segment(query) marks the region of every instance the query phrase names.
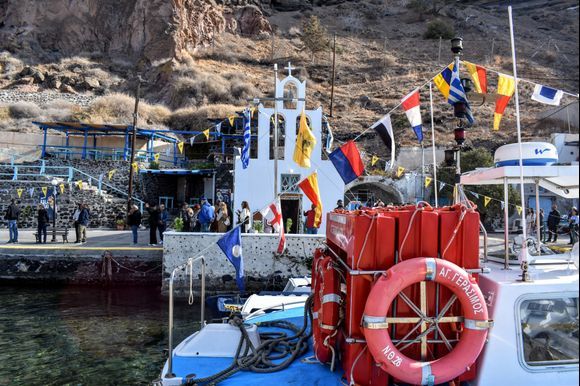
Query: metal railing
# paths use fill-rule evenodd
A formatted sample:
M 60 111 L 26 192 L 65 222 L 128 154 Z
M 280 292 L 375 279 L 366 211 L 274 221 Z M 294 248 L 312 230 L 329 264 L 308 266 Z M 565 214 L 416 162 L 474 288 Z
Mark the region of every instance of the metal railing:
M 166 378 L 174 378 L 175 376 L 172 370 L 173 366 L 173 337 L 174 301 L 173 297 L 175 276 L 177 271 L 185 268 L 190 267 L 190 275 L 193 275 L 192 267 L 194 262 L 201 261 L 201 293 L 200 306 L 201 310 L 200 312 L 201 316 L 200 321 L 200 330 L 203 329 L 205 321 L 205 256 L 200 256 L 196 258 L 189 258 L 187 262 L 174 268 L 171 274 L 169 284 L 169 323 L 168 327 L 169 331 L 168 346 L 168 368 L 167 373 L 163 376 Z

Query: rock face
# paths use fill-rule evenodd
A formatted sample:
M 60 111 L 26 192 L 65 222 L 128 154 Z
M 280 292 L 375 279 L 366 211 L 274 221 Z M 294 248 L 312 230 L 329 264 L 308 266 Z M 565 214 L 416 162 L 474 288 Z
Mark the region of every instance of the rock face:
M 218 4 L 212 0 L 79 0 L 72 2 L 68 0 L 5 0 L 0 3 L 0 40 L 6 49 L 26 55 L 30 52 L 56 52 L 63 55 L 74 55 L 82 53 L 94 53 L 149 63 L 180 57 L 184 51 L 210 44 L 215 35 L 226 30 L 225 13 L 239 19 L 233 25 L 249 34 L 257 34 L 271 31 L 270 25 L 258 7 L 238 13 L 238 8 L 249 8 L 250 1 L 240 1 L 235 4 L 226 5 Z

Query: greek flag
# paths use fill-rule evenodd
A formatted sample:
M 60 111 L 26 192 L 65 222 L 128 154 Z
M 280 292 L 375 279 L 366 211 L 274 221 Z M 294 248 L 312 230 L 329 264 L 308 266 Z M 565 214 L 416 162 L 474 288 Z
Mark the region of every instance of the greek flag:
M 244 144 L 241 155 L 241 161 L 244 170 L 248 167 L 250 158 L 250 147 L 251 133 L 250 124 L 251 120 L 250 113 L 249 109 L 245 109 L 243 116 L 244 129 L 243 134 Z
M 454 105 L 459 102 L 464 103 L 466 107 L 466 112 L 468 121 L 472 124 L 474 123 L 474 119 L 463 87 L 460 80 L 458 66 L 454 65 L 452 70 L 448 100 L 448 104 Z

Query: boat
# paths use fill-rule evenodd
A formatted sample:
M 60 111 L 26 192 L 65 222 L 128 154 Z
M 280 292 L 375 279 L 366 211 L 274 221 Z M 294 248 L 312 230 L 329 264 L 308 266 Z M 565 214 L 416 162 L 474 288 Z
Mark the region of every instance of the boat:
M 202 329 L 194 333 L 173 349 L 171 320 L 169 357 L 156 384 L 165 386 L 183 384 L 199 385 L 212 384 L 235 385 L 275 383 L 283 385 L 462 385 L 477 386 L 500 385 L 577 385 L 579 374 L 579 295 L 578 244 L 565 254 L 556 254 L 531 237 L 509 242 L 509 227 L 505 227 L 505 252 L 502 258 L 488 255 L 487 236 L 475 207 L 463 194 L 462 185 L 518 183 L 519 167 L 501 166 L 462 174 L 459 189 L 461 201 L 449 207 L 435 208 L 426 203 L 335 212 L 327 214 L 326 242 L 314 252 L 310 296 L 292 303 L 285 294 L 271 294 L 261 306 L 251 305 L 224 323 L 205 323 L 202 310 Z M 578 165 L 526 165 L 523 170 L 524 182 L 544 187 L 565 197 L 578 197 Z

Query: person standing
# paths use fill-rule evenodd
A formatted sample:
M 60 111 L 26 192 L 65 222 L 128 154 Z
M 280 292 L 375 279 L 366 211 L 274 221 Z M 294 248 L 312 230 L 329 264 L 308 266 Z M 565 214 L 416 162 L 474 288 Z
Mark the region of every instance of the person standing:
M 306 222 L 305 225 L 307 234 L 316 234 L 318 233 L 318 229 L 315 225 L 315 221 L 316 211 L 315 212 L 316 205 L 312 204 L 311 209 L 303 213 L 306 218 Z
M 157 228 L 160 220 L 159 211 L 156 205 L 150 206 L 148 202 L 144 205 L 146 209 L 149 214 L 150 239 L 149 246 L 153 246 L 157 245 Z
M 548 230 L 548 238 L 546 242 L 552 242 L 552 235 L 553 237 L 553 242 L 556 243 L 558 236 L 558 226 L 561 220 L 561 215 L 556 204 L 552 204 L 552 211 L 549 213 L 547 222 Z
M 241 229 L 242 233 L 248 233 L 252 226 L 251 211 L 249 205 L 247 201 L 242 201 L 241 205 L 242 209 L 237 211 L 239 222 L 241 224 Z
M 133 244 L 136 245 L 138 244 L 138 231 L 142 221 L 142 215 L 137 206 L 138 205 L 133 205 L 129 213 L 128 218 L 128 224 L 131 228 L 133 241 Z
M 215 211 L 213 206 L 209 204 L 206 198 L 202 196 L 201 199 L 202 203 L 200 212 L 198 216 L 198 220 L 200 223 L 200 232 L 209 232 L 211 224 L 215 221 Z
M 541 207 L 540 209 L 536 221 L 539 221 L 540 229 L 540 241 L 544 240 L 545 238 L 544 216 L 544 211 Z
M 344 207 L 343 200 L 338 200 L 336 204 L 337 205 L 334 209 L 335 211 L 340 210 L 344 210 Z
M 159 205 L 159 223 L 158 227 L 160 242 L 160 244 L 163 244 L 163 240 L 164 238 L 163 234 L 167 228 L 167 223 L 169 219 L 169 215 L 167 210 L 166 209 L 164 204 Z
M 526 230 L 527 235 L 530 236 L 532 235 L 535 228 L 535 221 L 536 219 L 534 213 L 534 209 L 532 208 L 528 208 L 527 213 L 525 218 L 527 227 Z
M 18 243 L 18 221 L 20 212 L 20 208 L 16 204 L 15 200 L 12 198 L 11 203 L 7 209 L 5 214 L 5 218 L 8 222 L 9 234 L 9 239 L 8 243 Z
M 227 229 L 230 224 L 229 214 L 228 212 L 226 203 L 222 201 L 223 202 L 220 202 L 218 211 L 216 215 L 217 223 L 218 223 L 217 230 L 219 233 L 223 233 L 227 232 Z
M 199 220 L 199 215 L 201 211 L 201 208 L 199 204 L 195 204 L 192 209 L 190 208 L 191 212 L 191 216 L 192 220 L 191 219 L 192 232 L 200 232 L 201 230 L 201 224 Z
M 46 244 L 47 240 L 47 225 L 50 221 L 49 218 L 48 213 L 46 209 L 43 204 L 38 204 L 37 223 L 37 233 L 38 237 L 37 242 L 38 244 L 42 243 Z
M 87 239 L 86 232 L 88 225 L 89 227 L 90 217 L 90 212 L 87 205 L 83 203 L 81 211 L 79 215 L 79 235 L 81 239 L 80 241 L 81 243 L 85 243 Z
M 578 242 L 578 236 L 580 219 L 579 218 L 578 210 L 576 207 L 572 207 L 571 212 L 569 219 L 570 227 L 570 243 L 568 244 L 574 244 Z
M 75 243 L 80 243 L 79 221 L 79 217 L 82 209 L 82 203 L 78 203 L 72 216 L 75 233 L 76 238 Z

